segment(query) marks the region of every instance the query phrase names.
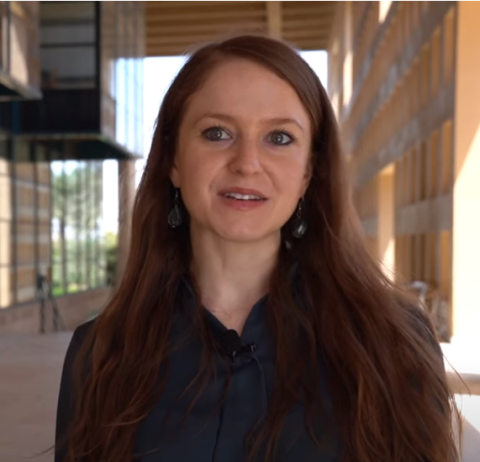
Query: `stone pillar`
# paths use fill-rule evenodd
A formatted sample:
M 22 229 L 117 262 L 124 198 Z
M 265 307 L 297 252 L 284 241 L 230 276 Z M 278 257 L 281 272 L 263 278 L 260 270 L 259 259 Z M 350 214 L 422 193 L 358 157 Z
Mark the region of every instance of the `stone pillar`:
M 394 279 L 395 259 L 395 233 L 394 224 L 395 220 L 394 189 L 394 167 L 392 165 L 380 173 L 378 189 L 378 255 L 388 276 L 393 280 Z
M 11 175 L 11 167 L 9 161 L 0 157 L 0 309 L 8 307 L 12 302 L 13 287 L 11 274 L 13 262 L 12 259 L 12 250 L 13 246 L 12 239 L 12 229 L 11 231 L 13 210 L 12 209 L 12 187 L 13 179 Z
M 268 32 L 270 37 L 278 39 L 282 38 L 282 1 L 270 1 L 266 2 L 267 14 Z
M 116 278 L 116 283 L 120 282 L 127 260 L 129 251 L 131 235 L 131 224 L 133 207 L 136 189 L 135 182 L 136 160 L 122 160 L 118 162 L 119 166 L 118 170 L 119 184 L 119 219 L 118 242 Z
M 480 2 L 461 1 L 457 3 L 455 83 L 455 99 L 453 187 L 453 233 L 452 237 L 453 251 L 452 280 L 453 330 L 455 341 L 479 341 L 480 311 L 480 144 L 480 62 L 479 58 L 480 36 L 478 29 L 478 18 L 480 18 Z
M 353 91 L 353 29 L 352 6 L 352 1 L 344 1 L 344 39 L 343 43 L 344 47 L 343 60 L 343 109 L 345 110 L 350 103 Z

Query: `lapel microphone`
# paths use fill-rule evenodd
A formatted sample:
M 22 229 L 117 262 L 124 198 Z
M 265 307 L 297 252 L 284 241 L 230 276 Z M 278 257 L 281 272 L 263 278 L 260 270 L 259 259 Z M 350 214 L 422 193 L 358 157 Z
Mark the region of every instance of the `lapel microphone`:
M 250 352 L 254 352 L 257 348 L 257 344 L 242 345 L 241 339 L 237 332 L 233 329 L 229 329 L 222 334 L 220 338 L 220 344 L 225 353 L 232 358 L 234 362 L 237 355 Z

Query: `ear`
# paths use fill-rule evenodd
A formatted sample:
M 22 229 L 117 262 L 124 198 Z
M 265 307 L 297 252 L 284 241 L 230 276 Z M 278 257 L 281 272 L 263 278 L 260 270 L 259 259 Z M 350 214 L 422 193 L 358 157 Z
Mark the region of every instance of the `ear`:
M 175 162 L 174 163 L 172 169 L 171 169 L 169 177 L 175 188 L 180 188 L 180 177 L 179 173 L 178 168 Z
M 313 172 L 313 162 L 312 160 L 313 156 L 310 156 L 309 160 L 307 164 L 303 180 L 302 189 L 302 197 L 304 196 L 307 190 L 311 180 Z

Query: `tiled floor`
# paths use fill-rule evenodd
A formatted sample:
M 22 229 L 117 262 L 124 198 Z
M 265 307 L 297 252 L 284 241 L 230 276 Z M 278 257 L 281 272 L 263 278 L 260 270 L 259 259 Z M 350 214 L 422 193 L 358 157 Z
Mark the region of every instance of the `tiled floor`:
M 0 462 L 24 462 L 28 459 L 32 462 L 50 462 L 54 459 L 51 454 L 35 457 L 35 455 L 49 448 L 54 442 L 54 424 L 61 369 L 66 349 L 71 337 L 71 333 L 60 333 L 44 336 L 28 335 L 0 336 Z
M 0 336 L 0 462 L 52 462 L 53 458 L 51 454 L 35 456 L 53 444 L 55 413 L 62 364 L 65 352 L 72 333 L 60 333 L 43 336 L 31 335 Z M 461 396 L 459 400 L 466 419 L 464 443 L 464 455 L 463 462 L 480 462 L 480 396 L 471 397 Z M 461 372 L 480 372 L 475 365 L 456 367 Z M 455 354 L 450 352 L 449 356 L 455 366 Z

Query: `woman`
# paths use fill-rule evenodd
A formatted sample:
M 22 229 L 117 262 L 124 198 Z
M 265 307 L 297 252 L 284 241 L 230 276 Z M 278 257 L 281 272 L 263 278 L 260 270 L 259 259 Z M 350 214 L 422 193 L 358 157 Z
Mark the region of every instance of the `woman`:
M 361 462 L 450 462 L 458 460 L 452 429 L 453 401 L 448 389 L 441 354 L 430 325 L 403 292 L 393 286 L 367 252 L 349 199 L 335 118 L 327 96 L 317 77 L 296 52 L 281 42 L 256 36 L 244 36 L 209 45 L 194 53 L 173 82 L 162 104 L 150 154 L 134 206 L 131 252 L 123 280 L 101 317 L 76 329 L 65 362 L 58 408 L 56 461 L 123 462 L 138 460 L 145 462 L 232 462 L 255 461 L 310 462 L 356 461 Z

